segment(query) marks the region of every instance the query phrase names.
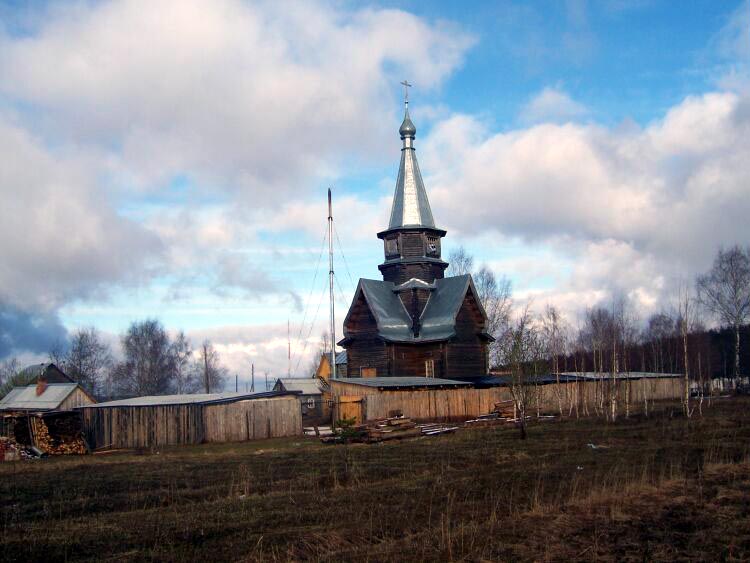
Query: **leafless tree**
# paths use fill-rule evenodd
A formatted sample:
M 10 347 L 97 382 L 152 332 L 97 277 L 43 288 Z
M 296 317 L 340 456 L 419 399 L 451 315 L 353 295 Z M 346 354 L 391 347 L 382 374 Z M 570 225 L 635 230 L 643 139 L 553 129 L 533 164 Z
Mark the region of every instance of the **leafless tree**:
M 654 372 L 664 373 L 673 371 L 671 355 L 669 344 L 670 339 L 674 337 L 675 333 L 674 329 L 675 322 L 671 315 L 664 311 L 654 314 L 649 317 L 648 324 L 645 333 L 644 338 L 649 344 L 652 354 L 652 368 Z
M 177 394 L 194 393 L 202 388 L 201 381 L 199 374 L 192 362 L 193 351 L 190 343 L 183 331 L 180 331 L 171 343 L 171 352 L 174 362 L 174 379 L 173 381 L 174 389 Z
M 60 338 L 57 338 L 48 351 L 48 355 L 49 361 L 53 363 L 62 369 L 68 353 L 68 344 Z
M 168 394 L 171 390 L 174 376 L 175 364 L 170 340 L 164 328 L 158 320 L 153 319 L 133 322 L 121 339 L 124 360 L 115 367 L 113 378 L 118 394 L 129 396 Z
M 111 370 L 113 365 L 113 359 L 110 347 L 103 339 L 97 329 L 93 327 L 76 329 L 71 335 L 69 349 L 62 357 L 58 359 L 59 366 L 67 375 L 80 384 L 90 392 L 98 396 L 102 394 L 102 387 L 107 375 Z
M 560 416 L 563 416 L 563 389 L 560 383 L 560 369 L 559 360 L 565 351 L 566 345 L 566 335 L 567 333 L 561 313 L 555 306 L 547 304 L 542 319 L 542 334 L 546 355 L 550 368 L 556 379 L 556 384 L 555 388 Z
M 446 274 L 450 276 L 457 276 L 472 273 L 474 266 L 474 258 L 462 245 L 450 251 L 448 258 L 449 265 Z
M 16 357 L 10 357 L 0 362 L 0 389 L 17 374 L 20 369 L 19 363 Z M 0 397 L 5 394 L 0 392 Z
M 693 317 L 693 300 L 688 286 L 682 286 L 679 288 L 678 305 L 678 322 L 682 346 L 684 380 L 684 388 L 682 400 L 684 414 L 687 418 L 691 416 L 690 401 L 690 376 L 688 346 L 688 340 L 691 328 L 691 321 Z
M 207 393 L 217 392 L 223 389 L 228 371 L 221 365 L 219 355 L 209 340 L 205 340 L 202 344 L 198 352 L 197 367 L 200 371 L 204 390 Z
M 507 358 L 511 373 L 511 393 L 514 403 L 519 428 L 522 440 L 527 438 L 527 419 L 528 413 L 538 393 L 538 388 L 535 375 L 541 349 L 538 333 L 527 305 L 517 319 L 509 328 L 503 336 L 502 344 L 505 348 L 504 355 Z
M 487 315 L 487 332 L 496 339 L 490 346 L 490 365 L 497 365 L 500 360 L 500 352 L 501 348 L 499 342 L 504 332 L 508 329 L 511 307 L 511 282 L 504 276 L 498 280 L 493 272 L 486 266 L 482 266 L 473 276 L 479 299 Z
M 735 338 L 734 373 L 735 378 L 740 376 L 740 327 L 750 319 L 750 248 L 744 248 L 736 245 L 726 250 L 720 248 L 711 269 L 705 274 L 698 276 L 696 283 L 697 291 L 700 302 L 725 325 L 733 329 Z

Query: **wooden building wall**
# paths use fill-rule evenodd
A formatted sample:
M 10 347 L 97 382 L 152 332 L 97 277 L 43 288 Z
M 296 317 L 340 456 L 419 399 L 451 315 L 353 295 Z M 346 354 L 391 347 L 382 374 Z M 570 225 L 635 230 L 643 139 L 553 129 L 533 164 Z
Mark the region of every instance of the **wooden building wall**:
M 388 356 L 384 342 L 378 337 L 377 323 L 361 295 L 350 316 L 350 325 L 347 329 L 352 340 L 346 347 L 347 353 L 347 372 L 350 377 L 358 377 L 362 368 L 375 368 L 378 376 L 388 374 Z
M 226 404 L 208 405 L 203 408 L 203 420 L 205 432 L 204 441 L 209 442 L 224 442 L 243 441 L 266 438 L 292 436 L 301 434 L 302 425 L 300 404 L 298 397 L 279 397 L 275 398 L 246 400 Z
M 71 410 L 77 407 L 93 404 L 97 402 L 80 387 L 77 387 L 60 405 L 57 410 Z
M 83 422 L 84 434 L 91 448 L 109 447 L 120 448 L 143 448 L 169 445 L 198 444 L 204 442 L 238 441 L 263 438 L 300 435 L 302 431 L 300 406 L 295 396 L 256 399 L 211 405 L 198 404 L 125 407 L 101 407 L 80 409 Z
M 332 391 L 334 403 L 338 397 L 361 398 L 361 414 L 363 421 L 387 417 L 390 411 L 399 410 L 406 416 L 417 420 L 434 421 L 464 420 L 491 412 L 496 402 L 512 399 L 510 387 L 498 387 L 486 389 L 470 389 L 462 388 L 439 390 L 381 390 L 371 387 L 332 381 Z M 601 380 L 535 386 L 529 412 L 557 412 L 561 401 L 566 414 L 576 408 L 593 413 L 598 405 L 608 406 L 609 390 L 613 383 L 605 377 Z M 651 378 L 636 380 L 618 379 L 615 383 L 618 412 L 624 413 L 626 397 L 632 408 L 640 408 L 646 398 L 650 400 L 679 399 L 683 392 L 683 381 L 679 378 Z
M 485 330 L 483 317 L 471 290 L 467 294 L 456 318 L 456 337 L 448 345 L 447 368 L 445 377 L 458 379 L 482 376 L 488 374 L 488 355 L 487 342 L 477 334 Z
M 390 357 L 390 369 L 386 375 L 405 377 L 426 377 L 425 361 L 430 360 L 434 361 L 434 377 L 445 377 L 445 343 L 434 343 L 414 345 L 400 344 L 389 344 L 387 346 Z

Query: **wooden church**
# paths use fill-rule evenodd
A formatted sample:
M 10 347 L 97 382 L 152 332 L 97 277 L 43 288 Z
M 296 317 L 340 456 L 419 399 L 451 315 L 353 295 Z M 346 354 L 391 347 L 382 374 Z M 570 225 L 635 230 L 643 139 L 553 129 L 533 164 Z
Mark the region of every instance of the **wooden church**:
M 414 149 L 416 129 L 410 117 L 407 100 L 405 116 L 399 131 L 403 145 L 399 170 L 388 228 L 376 235 L 384 241 L 385 260 L 379 267 L 384 280 L 360 279 L 352 303 L 344 321 L 344 338 L 338 343 L 347 350 L 349 377 L 409 376 L 466 379 L 483 376 L 488 373 L 488 345 L 493 339 L 487 332 L 487 316 L 478 297 L 471 275 L 443 277 L 448 264 L 441 257 L 441 240 L 447 233 L 435 225 Z

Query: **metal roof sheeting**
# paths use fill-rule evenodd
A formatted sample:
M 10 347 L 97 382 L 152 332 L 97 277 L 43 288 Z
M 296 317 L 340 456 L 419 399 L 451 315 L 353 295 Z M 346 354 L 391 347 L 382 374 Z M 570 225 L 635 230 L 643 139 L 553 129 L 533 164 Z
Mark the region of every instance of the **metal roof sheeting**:
M 379 388 L 382 389 L 394 388 L 420 388 L 443 387 L 451 387 L 470 386 L 472 383 L 461 381 L 437 378 L 417 377 L 375 377 L 371 378 L 338 378 L 331 381 Z
M 48 410 L 56 410 L 65 400 L 65 399 L 80 386 L 76 383 L 51 383 L 46 386 L 44 392 L 40 395 L 36 395 L 37 385 L 31 385 L 23 387 L 15 387 L 4 397 L 0 401 L 0 410 L 33 410 L 37 411 Z
M 426 191 L 413 146 L 413 140 L 416 129 L 410 119 L 407 108 L 400 131 L 407 131 L 408 135 L 404 139 L 402 153 L 388 228 L 395 229 L 407 226 L 411 227 L 418 226 L 435 229 L 435 225 Z
M 419 336 L 415 337 L 412 328 L 411 318 L 396 290 L 395 284 L 391 282 L 366 279 L 360 279 L 358 289 L 355 293 L 355 301 L 361 291 L 377 323 L 379 337 L 394 342 L 425 342 L 446 340 L 455 335 L 455 324 L 457 315 L 469 290 L 477 297 L 470 274 L 452 277 L 435 280 L 434 287 L 420 318 L 421 327 Z M 485 315 L 478 297 L 476 301 L 484 317 Z
M 336 354 L 335 361 L 336 365 L 344 365 L 348 363 L 348 359 L 346 350 L 343 351 Z
M 236 392 L 201 394 L 166 395 L 154 396 L 146 396 L 112 401 L 82 406 L 77 408 L 134 407 L 160 406 L 194 404 L 213 404 L 282 396 L 290 394 L 285 392 L 271 392 L 246 393 Z
M 675 378 L 684 377 L 684 374 L 672 373 L 644 372 L 620 372 L 615 376 L 619 379 L 632 379 Z M 589 380 L 596 380 L 605 379 L 611 377 L 611 372 L 603 372 L 599 373 L 595 372 L 584 372 L 580 373 L 574 372 L 565 372 L 560 374 L 562 375 L 576 377 L 580 379 Z
M 304 395 L 308 395 L 321 394 L 322 390 L 321 387 L 322 381 L 316 378 L 279 378 L 276 382 L 281 384 L 283 390 L 290 392 L 298 392 Z

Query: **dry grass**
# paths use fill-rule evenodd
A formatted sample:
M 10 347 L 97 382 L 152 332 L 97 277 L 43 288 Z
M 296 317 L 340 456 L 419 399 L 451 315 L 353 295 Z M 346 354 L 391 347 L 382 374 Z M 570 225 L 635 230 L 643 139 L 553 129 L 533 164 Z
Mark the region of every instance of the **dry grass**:
M 665 406 L 651 418 L 635 417 L 612 424 L 594 419 L 532 425 L 527 441 L 519 441 L 515 429 L 483 428 L 445 436 L 376 445 L 323 446 L 312 441 L 282 440 L 164 450 L 154 454 L 59 459 L 0 465 L 2 512 L 0 556 L 4 560 L 81 560 L 85 559 L 154 560 L 360 560 L 383 561 L 457 560 L 742 560 L 750 557 L 750 400 L 735 399 L 719 402 L 700 419 L 683 420 L 677 407 Z M 587 443 L 608 446 L 593 450 Z

